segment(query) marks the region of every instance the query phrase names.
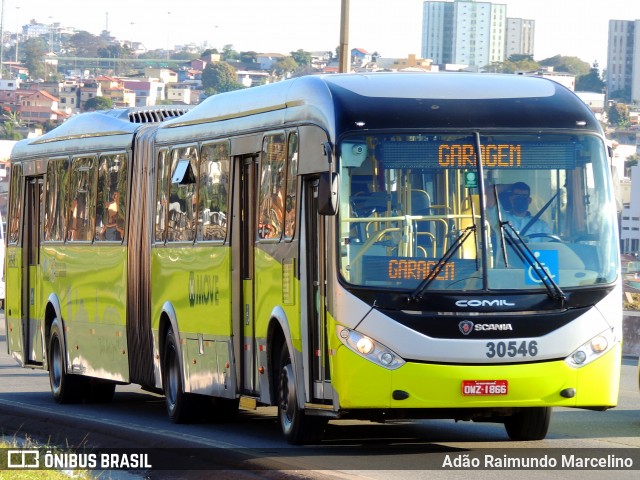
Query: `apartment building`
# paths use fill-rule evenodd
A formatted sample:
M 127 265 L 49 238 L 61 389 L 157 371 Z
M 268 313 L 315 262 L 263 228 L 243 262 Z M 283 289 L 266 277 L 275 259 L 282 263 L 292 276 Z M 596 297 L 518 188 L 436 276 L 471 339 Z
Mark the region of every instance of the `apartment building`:
M 607 90 L 609 98 L 619 97 L 622 92 L 630 94 L 632 103 L 640 103 L 640 20 L 609 20 L 607 64 Z
M 535 20 L 518 18 L 506 18 L 505 52 L 505 57 L 508 58 L 513 55 L 534 55 Z
M 532 54 L 535 30 L 533 20 L 507 19 L 507 6 L 503 4 L 468 0 L 455 0 L 453 1 L 425 1 L 423 5 L 422 58 L 431 59 L 436 64 L 456 64 L 472 66 L 478 69 L 495 62 L 501 62 L 513 54 Z
M 620 235 L 621 249 L 622 253 L 636 253 L 640 252 L 640 166 L 635 166 L 631 168 L 631 185 L 629 202 L 624 204 L 621 216 Z

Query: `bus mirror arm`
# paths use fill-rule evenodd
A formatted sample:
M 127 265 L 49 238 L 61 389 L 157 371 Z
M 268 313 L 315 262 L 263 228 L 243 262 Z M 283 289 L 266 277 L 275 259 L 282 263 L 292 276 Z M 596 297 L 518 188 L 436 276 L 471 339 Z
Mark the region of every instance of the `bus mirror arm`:
M 329 216 L 336 215 L 338 207 L 338 187 L 339 183 L 338 178 L 338 174 L 334 172 L 322 172 L 320 175 L 318 185 L 318 210 L 319 214 Z
M 323 148 L 323 152 L 327 159 L 328 164 L 331 165 L 332 163 L 332 147 L 330 142 L 323 142 L 322 144 Z

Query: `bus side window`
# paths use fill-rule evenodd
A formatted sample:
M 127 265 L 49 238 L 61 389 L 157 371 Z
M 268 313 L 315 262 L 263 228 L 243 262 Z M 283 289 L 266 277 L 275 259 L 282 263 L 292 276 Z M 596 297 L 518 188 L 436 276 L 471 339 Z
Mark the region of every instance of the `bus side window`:
M 91 241 L 93 237 L 93 231 L 95 223 L 95 214 L 91 207 L 95 202 L 95 170 L 94 165 L 95 161 L 95 157 L 73 158 L 70 187 L 70 200 L 69 217 L 67 229 L 67 240 L 72 241 Z
M 127 154 L 111 154 L 101 156 L 99 161 L 97 185 L 96 218 L 95 241 L 123 241 L 124 233 L 126 214 L 128 179 Z
M 229 167 L 230 163 L 229 150 L 229 143 L 225 142 L 205 145 L 202 148 L 199 174 L 198 213 L 197 240 L 202 241 L 222 241 L 226 238 L 227 228 L 228 197 L 229 187 Z
M 50 160 L 47 165 L 45 199 L 44 226 L 43 241 L 55 241 L 60 242 L 64 241 L 67 215 L 67 201 L 66 194 L 68 186 L 69 177 L 68 158 Z
M 169 187 L 170 163 L 167 150 L 161 150 L 158 155 L 156 175 L 156 205 L 155 228 L 155 243 L 164 243 L 167 235 Z
M 22 166 L 18 164 L 12 166 L 11 171 L 10 197 L 8 227 L 8 232 L 5 232 L 8 244 L 16 244 L 19 240 L 19 229 L 22 207 Z
M 259 239 L 281 239 L 284 211 L 286 148 L 285 138 L 284 134 L 264 136 L 263 149 L 261 159 L 260 182 L 258 204 L 258 225 L 257 234 Z
M 196 195 L 197 183 L 189 183 L 183 184 L 175 183 L 171 183 L 169 192 L 168 209 L 168 230 L 167 241 L 172 242 L 193 241 L 195 233 L 196 205 Z M 191 169 L 194 173 L 198 171 L 198 151 L 196 147 L 190 146 L 191 147 L 176 148 L 171 153 L 171 169 L 172 175 L 175 172 L 180 160 L 189 159 Z
M 298 160 L 299 151 L 298 150 L 298 136 L 297 132 L 291 132 L 288 137 L 287 160 L 286 170 L 287 169 L 285 206 L 284 233 L 284 239 L 290 239 L 294 236 L 296 223 L 296 207 Z

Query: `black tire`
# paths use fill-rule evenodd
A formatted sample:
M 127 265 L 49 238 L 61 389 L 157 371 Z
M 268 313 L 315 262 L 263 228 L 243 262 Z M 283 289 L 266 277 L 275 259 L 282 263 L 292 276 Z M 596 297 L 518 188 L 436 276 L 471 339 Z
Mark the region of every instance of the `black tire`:
M 177 340 L 172 330 L 169 330 L 166 336 L 164 352 L 163 371 L 163 388 L 168 416 L 175 423 L 189 423 L 193 421 L 199 412 L 198 403 L 194 395 L 185 393 L 181 365 Z
M 550 422 L 552 411 L 552 407 L 535 407 L 531 408 L 523 408 L 512 416 L 507 418 L 504 423 L 506 431 L 512 441 L 532 441 L 544 439 L 547 434 Z
M 284 345 L 282 349 L 280 360 L 280 373 L 278 377 L 278 418 L 282 431 L 287 442 L 294 445 L 298 445 L 318 443 L 321 439 L 328 420 L 326 418 L 306 415 L 304 411 L 297 406 L 296 381 L 287 347 Z
M 66 371 L 66 357 L 65 342 L 62 328 L 57 318 L 53 320 L 50 331 L 47 353 L 49 376 L 52 395 L 55 401 L 60 404 L 77 403 L 82 401 L 88 385 L 88 379 L 84 377 L 68 374 Z

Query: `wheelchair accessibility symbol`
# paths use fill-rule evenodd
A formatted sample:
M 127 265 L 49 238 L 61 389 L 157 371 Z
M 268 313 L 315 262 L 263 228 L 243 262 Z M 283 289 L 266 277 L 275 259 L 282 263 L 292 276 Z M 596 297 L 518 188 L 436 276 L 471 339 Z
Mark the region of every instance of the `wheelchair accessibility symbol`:
M 533 253 L 538 262 L 532 261 L 533 265 L 531 265 L 525 269 L 525 284 L 530 285 L 538 285 L 543 283 L 541 276 L 545 277 L 545 273 L 538 271 L 542 268 L 548 277 L 552 279 L 557 283 L 559 280 L 559 275 L 558 250 L 541 250 L 539 251 L 533 251 Z

